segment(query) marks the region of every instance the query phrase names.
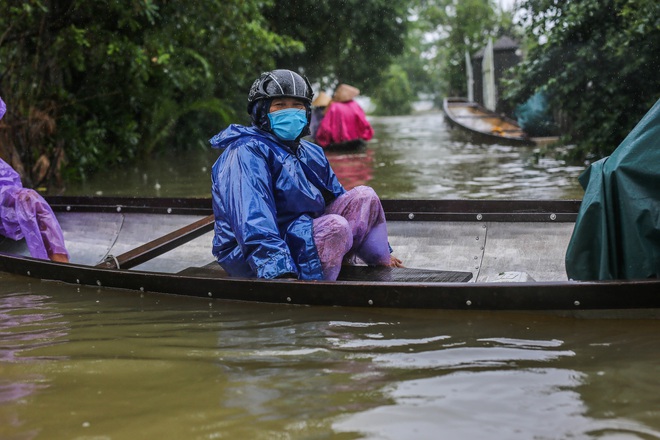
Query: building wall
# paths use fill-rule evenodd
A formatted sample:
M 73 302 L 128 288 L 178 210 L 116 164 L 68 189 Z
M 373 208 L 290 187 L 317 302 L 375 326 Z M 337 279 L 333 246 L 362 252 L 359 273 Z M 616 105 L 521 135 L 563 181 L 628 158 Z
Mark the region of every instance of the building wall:
M 511 115 L 513 109 L 505 106 L 500 98 L 502 93 L 502 87 L 501 82 L 505 75 L 506 70 L 516 65 L 521 61 L 521 57 L 517 54 L 518 46 L 502 48 L 498 48 L 496 42 L 493 51 L 495 70 L 495 82 L 497 90 L 497 104 L 496 111 L 500 113 Z M 474 98 L 476 102 L 482 105 L 484 104 L 483 93 L 482 63 L 483 59 L 483 49 L 473 56 L 472 61 L 474 76 Z

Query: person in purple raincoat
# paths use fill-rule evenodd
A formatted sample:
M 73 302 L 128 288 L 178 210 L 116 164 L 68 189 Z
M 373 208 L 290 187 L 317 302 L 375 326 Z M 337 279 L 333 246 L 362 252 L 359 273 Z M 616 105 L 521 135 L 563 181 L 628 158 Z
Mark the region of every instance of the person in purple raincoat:
M 262 74 L 253 84 L 248 96 L 248 112 L 251 116 L 252 126 L 231 125 L 210 140 L 211 146 L 224 150 L 212 168 L 212 195 L 215 218 L 215 233 L 213 241 L 213 253 L 219 263 L 230 276 L 257 278 L 289 278 L 307 280 L 336 280 L 342 265 L 357 257 L 367 264 L 400 267 L 402 262 L 391 254 L 383 209 L 378 197 L 371 188 L 362 185 L 347 192 L 339 182 L 321 147 L 300 138 L 308 136 L 313 92 L 307 79 L 289 70 L 276 70 Z
M 50 206 L 37 192 L 31 189 L 23 188 L 20 177 L 16 171 L 0 158 L 0 235 L 15 240 L 25 239 L 31 256 L 42 259 L 48 259 L 58 262 L 69 262 L 69 255 L 66 249 L 62 231 L 58 222 Z M 0 97 L 0 120 L 4 115 L 6 111 L 6 106 Z

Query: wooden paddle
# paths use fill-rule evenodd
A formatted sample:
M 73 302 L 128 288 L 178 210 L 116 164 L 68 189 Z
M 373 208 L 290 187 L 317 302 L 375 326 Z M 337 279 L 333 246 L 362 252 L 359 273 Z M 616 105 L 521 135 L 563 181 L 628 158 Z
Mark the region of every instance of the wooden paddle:
M 125 269 L 131 268 L 165 253 L 179 246 L 212 230 L 215 219 L 213 213 L 197 221 L 135 248 L 118 256 L 109 256 L 102 262 L 95 266 L 100 268 Z

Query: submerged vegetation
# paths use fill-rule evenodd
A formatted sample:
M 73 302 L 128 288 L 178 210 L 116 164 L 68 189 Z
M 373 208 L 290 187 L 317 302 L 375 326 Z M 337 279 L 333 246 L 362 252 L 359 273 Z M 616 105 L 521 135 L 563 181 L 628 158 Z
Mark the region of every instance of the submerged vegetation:
M 0 123 L 0 155 L 21 173 L 27 185 L 56 185 L 71 179 L 83 179 L 100 169 L 124 164 L 169 149 L 205 147 L 206 139 L 230 122 L 246 122 L 245 95 L 253 79 L 262 71 L 278 67 L 299 70 L 321 89 L 345 82 L 356 86 L 375 101 L 378 114 L 401 114 L 411 111 L 411 104 L 419 94 L 436 98 L 466 93 L 464 54 L 479 51 L 490 37 L 511 36 L 520 40 L 526 58 L 512 73 L 501 95 L 515 106 L 539 91 L 544 91 L 570 142 L 575 143 L 578 156 L 609 154 L 660 95 L 660 4 L 653 0 L 589 0 L 562 2 L 547 0 L 522 0 L 511 10 L 501 10 L 494 0 L 200 0 L 193 2 L 171 2 L 151 0 L 33 0 L 27 1 L 7 0 L 0 5 L 0 94 L 8 105 L 8 113 Z

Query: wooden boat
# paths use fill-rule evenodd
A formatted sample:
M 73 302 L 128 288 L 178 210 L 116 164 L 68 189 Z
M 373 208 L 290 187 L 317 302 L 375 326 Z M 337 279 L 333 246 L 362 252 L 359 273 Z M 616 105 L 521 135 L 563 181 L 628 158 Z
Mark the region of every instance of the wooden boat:
M 0 238 L 0 271 L 43 280 L 51 280 L 85 286 L 114 288 L 216 299 L 290 304 L 401 308 L 553 311 L 573 315 L 579 312 L 644 312 L 645 316 L 660 317 L 660 280 L 574 282 L 565 279 L 564 256 L 579 206 L 579 201 L 419 200 L 384 200 L 391 245 L 409 269 L 371 268 L 364 266 L 345 266 L 337 282 L 244 279 L 228 277 L 213 260 L 211 253 L 212 215 L 210 199 L 53 197 L 48 199 L 60 220 L 71 256 L 70 265 L 30 258 L 24 243 Z
M 357 152 L 364 151 L 367 146 L 367 141 L 360 139 L 353 140 L 337 143 L 326 145 L 328 146 L 323 147 L 324 151 L 328 153 L 332 153 L 336 152 L 338 153 Z
M 516 121 L 489 110 L 475 102 L 471 102 L 464 98 L 445 98 L 443 102 L 443 108 L 446 119 L 451 127 L 457 127 L 463 130 L 477 142 L 498 143 L 502 143 L 508 145 L 534 145 L 535 143 L 520 127 Z

